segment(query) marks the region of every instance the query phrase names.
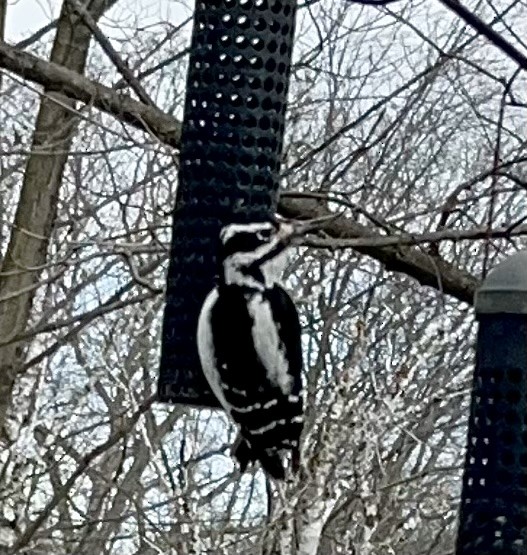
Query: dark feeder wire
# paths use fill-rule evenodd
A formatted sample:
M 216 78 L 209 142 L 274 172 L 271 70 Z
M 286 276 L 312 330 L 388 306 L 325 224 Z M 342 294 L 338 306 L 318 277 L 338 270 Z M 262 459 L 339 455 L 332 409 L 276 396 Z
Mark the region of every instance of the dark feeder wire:
M 262 221 L 276 210 L 287 95 L 291 63 L 296 2 L 264 0 L 210 0 L 196 4 L 190 55 L 180 157 L 179 186 L 173 218 L 171 255 L 168 272 L 166 302 L 164 314 L 158 394 L 161 401 L 215 407 L 219 406 L 202 374 L 197 353 L 195 336 L 199 311 L 206 296 L 214 285 L 214 277 L 217 272 L 215 254 L 220 229 L 230 222 Z

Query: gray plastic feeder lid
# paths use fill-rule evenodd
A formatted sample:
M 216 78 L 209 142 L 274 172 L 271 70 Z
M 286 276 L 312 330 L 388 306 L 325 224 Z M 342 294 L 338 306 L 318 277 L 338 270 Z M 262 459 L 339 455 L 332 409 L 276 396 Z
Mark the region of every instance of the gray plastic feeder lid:
M 477 313 L 490 314 L 494 313 L 527 314 L 527 251 L 521 251 L 508 258 L 491 271 L 475 295 L 475 309 Z

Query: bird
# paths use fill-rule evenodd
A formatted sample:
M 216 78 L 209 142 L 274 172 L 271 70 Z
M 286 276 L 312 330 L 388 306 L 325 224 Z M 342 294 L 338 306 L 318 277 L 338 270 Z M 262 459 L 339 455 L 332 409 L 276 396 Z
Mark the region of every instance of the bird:
M 198 352 L 203 372 L 214 395 L 239 430 L 231 452 L 243 473 L 249 465 L 258 461 L 266 474 L 277 480 L 285 480 L 287 467 L 296 475 L 300 467 L 300 443 L 304 422 L 301 328 L 298 312 L 292 299 L 279 282 L 287 257 L 287 249 L 308 226 L 286 220 L 269 219 L 264 221 L 247 223 L 231 223 L 222 228 L 219 235 L 218 260 L 218 273 L 215 286 L 205 299 L 198 318 L 197 335 Z

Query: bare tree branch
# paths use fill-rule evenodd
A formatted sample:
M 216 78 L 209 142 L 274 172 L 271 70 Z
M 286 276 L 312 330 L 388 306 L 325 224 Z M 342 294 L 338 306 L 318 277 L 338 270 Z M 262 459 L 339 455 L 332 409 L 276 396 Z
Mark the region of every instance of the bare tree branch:
M 168 145 L 179 147 L 180 123 L 156 108 L 149 107 L 126 96 L 121 96 L 110 89 L 56 65 L 45 62 L 34 56 L 17 50 L 5 44 L 0 44 L 0 65 L 20 75 L 42 84 L 54 83 L 60 85 L 62 94 L 87 102 L 117 117 L 142 129 L 147 129 Z M 479 282 L 476 278 L 456 268 L 438 257 L 432 257 L 414 249 L 378 245 L 376 246 L 358 246 L 356 250 L 372 256 L 386 265 L 388 269 L 407 273 L 422 283 L 442 290 L 465 302 L 471 303 L 473 294 Z M 295 217 L 306 217 L 302 210 L 312 204 L 306 201 L 288 199 L 284 196 L 279 207 L 286 213 L 290 212 Z M 372 230 L 354 223 L 351 238 L 362 237 L 372 242 Z M 378 236 L 382 242 L 386 239 Z
M 58 20 L 54 20 L 44 26 L 27 38 L 22 40 L 18 42 L 15 46 L 20 49 L 24 49 L 36 42 L 45 35 L 57 27 Z
M 69 98 L 82 101 L 114 116 L 118 119 L 145 131 L 153 133 L 166 144 L 177 148 L 179 144 L 181 128 L 180 122 L 155 107 L 146 105 L 133 99 L 129 96 L 120 94 L 109 88 L 88 79 L 76 72 L 54 63 L 43 60 L 29 53 L 21 51 L 16 48 L 0 42 L 0 66 L 24 78 L 39 84 L 47 88 L 52 88 Z
M 438 0 L 444 5 L 455 13 L 469 25 L 479 33 L 484 36 L 505 53 L 509 57 L 517 63 L 522 69 L 527 70 L 527 57 L 514 46 L 505 39 L 491 27 L 465 7 L 457 0 Z
M 116 444 L 131 431 L 142 415 L 148 411 L 157 400 L 157 396 L 153 395 L 141 403 L 133 415 L 123 422 L 119 429 L 114 433 L 104 442 L 85 455 L 74 471 L 61 487 L 56 489 L 53 496 L 40 513 L 38 517 L 31 523 L 21 535 L 13 546 L 9 553 L 13 555 L 20 552 L 22 548 L 28 545 L 34 535 L 50 515 L 57 505 L 66 497 L 76 481 L 97 458 Z
M 0 267 L 0 298 L 10 299 L 0 302 L 0 337 L 23 331 L 27 326 L 35 293 L 31 286 L 39 281 L 39 272 L 33 270 L 45 265 L 49 240 L 57 212 L 57 202 L 67 157 L 76 129 L 78 119 L 73 112 L 75 100 L 66 100 L 67 106 L 59 105 L 46 96 L 41 101 L 31 142 L 33 150 L 49 148 L 54 153 L 42 156 L 34 152 L 28 159 L 8 245 Z M 85 67 L 91 36 L 90 30 L 69 13 L 68 4 L 63 4 L 50 59 L 57 64 L 66 65 L 72 72 L 82 73 Z M 10 434 L 6 427 L 6 420 L 20 360 L 21 345 L 14 344 L 0 347 L 0 435 L 7 440 Z M 93 18 L 98 19 L 116 0 L 93 0 L 89 8 Z M 58 92 L 55 84 L 48 82 L 47 91 L 51 96 Z M 11 298 L 11 293 L 25 289 L 24 294 Z
M 527 57 L 480 18 L 465 7 L 457 0 L 438 0 L 444 5 L 459 16 L 466 23 L 480 34 L 484 36 L 500 49 L 519 65 L 522 69 L 527 70 Z M 350 3 L 373 6 L 384 6 L 400 0 L 348 0 Z
M 367 247 L 407 246 L 434 243 L 445 241 L 457 242 L 465 240 L 472 240 L 496 238 L 509 238 L 527 235 L 527 226 L 514 224 L 496 229 L 490 229 L 486 226 L 465 230 L 453 229 L 421 234 L 396 234 L 389 236 L 380 236 L 377 234 L 371 237 L 349 238 L 321 238 L 308 237 L 303 241 L 303 245 L 321 248 L 337 249 Z
M 77 0 L 66 0 L 73 6 L 74 10 L 80 14 L 84 22 L 92 32 L 96 40 L 106 54 L 142 102 L 149 106 L 154 106 L 154 102 L 150 98 L 142 86 L 114 48 L 110 41 L 102 32 L 85 7 L 80 4 Z
M 381 262 L 388 270 L 405 273 L 418 280 L 421 284 L 436 288 L 468 304 L 472 304 L 474 294 L 480 282 L 470 274 L 459 269 L 437 256 L 429 255 L 415 248 L 396 245 L 385 246 L 365 245 L 355 246 L 356 251 L 369 255 Z M 331 215 L 323 203 L 309 199 L 299 199 L 285 194 L 280 198 L 279 209 L 284 216 L 295 218 L 316 218 Z M 362 238 L 372 242 L 372 233 L 370 229 L 348 219 L 341 218 L 327 223 L 324 230 L 331 237 L 342 239 L 355 239 Z

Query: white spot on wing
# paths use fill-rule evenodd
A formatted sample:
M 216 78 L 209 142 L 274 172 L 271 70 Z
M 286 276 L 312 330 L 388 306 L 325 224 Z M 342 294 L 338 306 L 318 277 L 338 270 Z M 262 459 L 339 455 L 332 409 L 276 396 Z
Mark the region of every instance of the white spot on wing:
M 239 413 L 249 413 L 255 410 L 258 410 L 262 408 L 262 406 L 259 402 L 249 406 L 243 407 L 233 407 L 232 411 Z
M 266 370 L 268 379 L 275 385 L 279 387 L 284 395 L 289 395 L 292 387 L 292 378 L 289 372 L 289 368 L 288 363 L 281 345 L 276 325 L 273 319 L 271 308 L 269 302 L 263 299 L 262 295 L 258 293 L 252 297 L 248 304 L 248 310 L 254 322 L 252 330 L 252 335 L 256 351 L 259 358 Z
M 285 439 L 282 441 L 283 445 L 294 447 L 298 446 L 298 441 L 293 439 Z
M 221 382 L 221 386 L 223 390 L 227 390 L 232 392 L 237 395 L 245 397 L 247 396 L 247 391 L 232 387 L 224 382 Z M 224 365 L 221 367 L 226 369 L 226 365 Z
M 287 424 L 285 419 L 281 419 L 279 420 L 270 422 L 270 423 L 266 425 L 256 429 L 251 430 L 251 433 L 254 434 L 258 435 L 263 434 L 273 429 L 278 425 L 283 425 Z

